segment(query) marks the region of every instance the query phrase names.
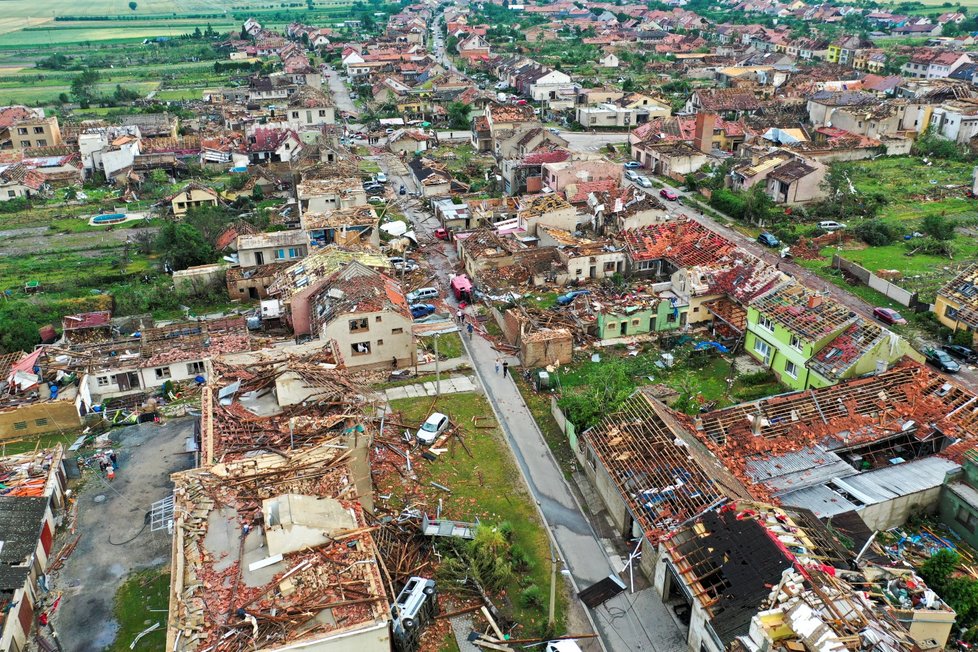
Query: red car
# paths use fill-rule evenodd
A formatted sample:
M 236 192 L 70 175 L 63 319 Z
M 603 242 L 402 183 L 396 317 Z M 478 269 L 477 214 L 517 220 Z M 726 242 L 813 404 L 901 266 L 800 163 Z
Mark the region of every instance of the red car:
M 450 240 L 450 233 L 444 228 L 437 228 L 434 232 L 434 236 L 438 239 L 447 241 Z
M 668 200 L 672 201 L 676 201 L 678 198 L 678 194 L 674 191 L 668 188 L 664 188 L 660 190 L 660 196 Z
M 873 316 L 883 323 L 891 325 L 906 325 L 907 321 L 896 311 L 888 308 L 878 307 L 873 310 Z

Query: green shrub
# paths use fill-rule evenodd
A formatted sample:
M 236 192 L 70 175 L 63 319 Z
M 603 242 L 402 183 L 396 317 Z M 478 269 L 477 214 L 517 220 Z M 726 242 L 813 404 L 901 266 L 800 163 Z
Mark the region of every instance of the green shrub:
M 528 608 L 539 608 L 543 606 L 545 600 L 544 593 L 537 585 L 533 584 L 522 590 L 520 594 L 520 602 L 523 607 Z
M 896 229 L 878 219 L 873 219 L 864 222 L 856 226 L 853 230 L 854 234 L 862 241 L 871 246 L 884 246 L 892 243 L 899 235 Z
M 746 386 L 755 386 L 769 384 L 777 381 L 773 372 L 768 370 L 762 370 L 741 375 L 739 379 L 742 384 Z

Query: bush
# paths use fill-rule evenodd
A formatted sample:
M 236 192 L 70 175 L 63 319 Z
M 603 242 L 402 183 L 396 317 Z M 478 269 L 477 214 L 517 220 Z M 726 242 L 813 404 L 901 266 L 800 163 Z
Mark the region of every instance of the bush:
M 520 602 L 524 608 L 539 608 L 543 606 L 545 598 L 544 597 L 544 593 L 537 585 L 533 584 L 522 590 L 520 594 Z
M 767 370 L 760 370 L 762 371 L 753 372 L 741 375 L 739 379 L 742 384 L 746 386 L 755 386 L 769 384 L 775 382 L 776 380 L 775 374 L 771 371 Z
M 709 202 L 710 206 L 723 213 L 735 219 L 743 219 L 745 207 L 745 203 L 744 199 L 732 191 L 725 189 L 718 189 L 713 192 Z
M 956 222 L 942 215 L 936 214 L 926 215 L 922 222 L 922 229 L 925 234 L 935 239 L 944 241 L 953 239 L 955 234 Z
M 897 230 L 879 219 L 872 219 L 857 225 L 853 230 L 854 234 L 862 241 L 871 246 L 884 246 L 892 243 L 898 236 Z
M 918 253 L 937 256 L 945 256 L 952 260 L 956 252 L 956 248 L 953 242 L 949 240 L 942 240 L 931 237 L 925 237 L 906 242 L 906 246 L 914 253 Z

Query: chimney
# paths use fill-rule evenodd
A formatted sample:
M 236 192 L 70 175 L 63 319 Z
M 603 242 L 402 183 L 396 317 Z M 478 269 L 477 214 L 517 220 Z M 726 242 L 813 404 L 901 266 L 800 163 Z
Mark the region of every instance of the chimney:
M 809 294 L 807 305 L 809 309 L 813 309 L 821 305 L 822 301 L 822 296 L 819 294 Z
M 712 150 L 712 139 L 717 117 L 715 113 L 700 112 L 696 115 L 693 145 L 696 149 L 704 153 L 709 154 Z

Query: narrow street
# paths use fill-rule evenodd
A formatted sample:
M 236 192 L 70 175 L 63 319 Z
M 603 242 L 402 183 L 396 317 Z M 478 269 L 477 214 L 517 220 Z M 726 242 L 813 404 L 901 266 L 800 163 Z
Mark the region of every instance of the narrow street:
M 349 113 L 353 116 L 359 115 L 359 111 L 350 96 L 349 91 L 346 85 L 340 77 L 338 71 L 330 67 L 324 66 L 323 70 L 328 86 L 330 92 L 338 109 Z
M 613 566 L 609 553 L 614 544 L 600 537 L 588 520 L 513 381 L 495 373 L 495 363 L 500 354 L 482 337 L 462 338 L 477 376 L 487 395 L 516 460 L 571 576 L 575 590 L 580 590 L 621 570 Z M 646 588 L 633 594 L 625 592 L 589 613 L 605 649 L 614 652 L 645 650 L 664 652 L 681 649 L 685 646 L 680 631 L 653 588 Z M 453 300 L 447 290 L 449 279 L 458 260 L 453 245 L 435 240 L 431 234 L 440 224 L 415 201 L 401 201 L 400 207 L 415 226 L 421 245 L 420 254 L 430 263 L 448 302 Z M 375 157 L 395 189 L 402 185 L 415 192 L 419 187 L 403 165 L 392 156 Z M 517 358 L 510 358 L 511 365 L 519 365 Z

